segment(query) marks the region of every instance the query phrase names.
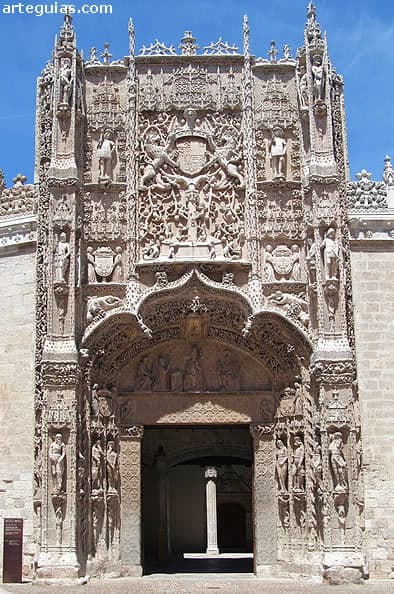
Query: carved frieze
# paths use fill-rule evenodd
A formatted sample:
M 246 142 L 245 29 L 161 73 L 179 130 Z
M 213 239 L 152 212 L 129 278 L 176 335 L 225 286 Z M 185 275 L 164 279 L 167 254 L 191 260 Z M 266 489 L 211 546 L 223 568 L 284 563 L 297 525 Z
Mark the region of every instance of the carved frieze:
M 266 191 L 258 192 L 257 199 L 257 203 L 260 233 L 262 237 L 268 237 L 272 240 L 277 238 L 284 237 L 294 240 L 304 239 L 305 231 L 303 220 L 302 196 L 300 189 L 289 189 L 281 188 L 271 192 L 268 187 Z

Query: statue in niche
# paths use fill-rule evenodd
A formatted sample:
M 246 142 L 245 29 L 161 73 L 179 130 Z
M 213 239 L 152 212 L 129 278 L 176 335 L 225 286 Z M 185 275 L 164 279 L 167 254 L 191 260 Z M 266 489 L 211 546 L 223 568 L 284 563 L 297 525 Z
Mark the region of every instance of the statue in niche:
M 107 477 L 108 485 L 108 493 L 114 494 L 118 493 L 119 471 L 119 456 L 114 447 L 114 442 L 109 440 L 107 445 L 106 460 Z
M 276 443 L 276 468 L 280 492 L 285 493 L 289 490 L 287 488 L 288 468 L 288 457 L 287 448 L 282 440 L 278 439 Z
M 200 354 L 197 346 L 195 344 L 192 348 L 191 355 L 186 360 L 183 376 L 184 378 L 184 390 L 192 392 L 196 391 L 200 391 L 204 390 L 204 381 L 203 374 L 200 362 Z
M 136 375 L 135 388 L 136 391 L 152 391 L 153 377 L 153 371 L 151 366 L 149 363 L 148 357 L 143 357 L 138 366 Z
M 61 63 L 60 72 L 60 104 L 69 107 L 71 102 L 73 87 L 73 78 L 71 64 L 71 60 L 68 58 L 63 58 Z
M 316 276 L 317 266 L 316 261 L 319 248 L 317 243 L 314 239 L 310 238 L 307 240 L 308 246 L 306 258 L 306 264 L 308 272 L 309 281 L 312 286 L 316 284 L 317 277 Z
M 98 391 L 99 387 L 97 383 L 96 383 L 92 386 L 91 397 L 91 406 L 92 414 L 97 415 L 99 411 L 99 402 Z
M 122 254 L 123 250 L 119 245 L 115 249 L 114 266 L 112 278 L 112 282 L 123 282 L 124 280 L 124 275 L 122 258 Z
M 55 283 L 66 284 L 66 274 L 69 266 L 70 256 L 70 246 L 67 240 L 66 234 L 62 231 L 59 236 L 59 239 L 54 252 L 54 279 Z
M 240 391 L 240 381 L 239 366 L 238 364 L 231 355 L 230 351 L 226 350 L 222 359 L 217 361 L 217 369 L 219 380 L 220 390 L 225 392 L 228 391 Z
M 153 391 L 159 391 L 163 392 L 168 391 L 169 387 L 169 377 L 170 367 L 169 365 L 163 356 L 159 356 L 158 359 L 155 374 L 153 385 Z
M 279 127 L 275 127 L 272 132 L 272 136 L 270 146 L 270 150 L 271 160 L 272 166 L 273 178 L 285 178 L 285 162 L 287 147 L 287 143 L 284 137 L 284 133 L 283 129 Z
M 312 461 L 311 461 L 315 484 L 319 490 L 322 482 L 322 452 L 320 444 L 317 438 L 315 438 L 313 449 L 312 457 Z
M 291 251 L 292 255 L 291 257 L 292 265 L 292 269 L 290 277 L 290 279 L 296 281 L 300 281 L 301 279 L 300 253 L 299 246 L 295 244 L 291 246 Z
M 325 97 L 325 76 L 322 58 L 322 56 L 318 54 L 312 58 L 312 64 L 311 71 L 312 69 L 313 91 L 313 102 L 316 103 L 320 101 L 324 101 Z
M 92 444 L 91 455 L 91 486 L 92 492 L 101 492 L 103 489 L 103 467 L 104 453 L 102 449 L 100 439 L 98 439 Z
M 63 493 L 64 487 L 66 464 L 66 447 L 61 433 L 57 433 L 54 437 L 49 449 L 49 456 L 51 471 L 55 494 Z
M 113 161 L 116 151 L 115 143 L 113 139 L 113 132 L 107 129 L 103 133 L 97 146 L 97 153 L 99 168 L 99 180 L 106 181 L 112 180 L 113 166 Z
M 339 247 L 339 246 L 336 240 L 336 232 L 334 228 L 330 227 L 326 232 L 323 240 L 321 244 L 321 248 L 323 252 L 323 258 L 325 279 L 327 280 L 331 279 L 338 278 Z
M 329 447 L 329 453 L 335 492 L 346 492 L 348 489 L 347 464 L 343 452 L 343 440 L 341 432 L 336 432 L 332 435 Z
M 93 253 L 93 247 L 89 246 L 87 249 L 87 269 L 88 283 L 95 283 L 97 280 L 95 269 L 95 259 Z
M 293 483 L 294 490 L 302 493 L 305 489 L 305 448 L 300 436 L 295 436 L 294 439 L 293 462 L 294 466 Z
M 309 103 L 308 85 L 307 74 L 305 66 L 300 67 L 299 88 L 299 97 L 301 110 L 304 111 L 308 109 Z
M 272 256 L 273 246 L 268 244 L 265 248 L 265 255 L 264 274 L 264 278 L 266 282 L 275 281 L 275 277 L 273 257 Z

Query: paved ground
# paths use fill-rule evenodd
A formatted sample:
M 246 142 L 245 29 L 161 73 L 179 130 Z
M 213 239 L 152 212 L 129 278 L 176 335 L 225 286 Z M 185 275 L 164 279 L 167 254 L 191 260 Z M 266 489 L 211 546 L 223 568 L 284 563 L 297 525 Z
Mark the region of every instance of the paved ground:
M 62 583 L 48 585 L 27 583 L 15 585 L 7 584 L 0 586 L 0 594 L 71 594 L 75 593 L 82 594 L 206 594 L 214 593 L 225 594 L 358 594 L 394 594 L 394 580 L 386 581 L 369 581 L 361 585 L 331 586 L 319 584 L 305 580 L 265 580 L 250 576 L 211 575 L 208 577 L 199 575 L 181 575 L 171 576 L 158 574 L 137 579 L 131 578 L 122 578 L 110 580 L 91 580 L 87 585 L 69 585 Z

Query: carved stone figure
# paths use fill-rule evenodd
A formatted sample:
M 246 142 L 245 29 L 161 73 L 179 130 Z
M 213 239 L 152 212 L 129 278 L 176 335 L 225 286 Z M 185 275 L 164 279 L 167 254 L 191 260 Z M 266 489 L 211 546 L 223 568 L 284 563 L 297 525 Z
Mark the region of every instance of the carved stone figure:
M 152 391 L 153 383 L 153 371 L 151 366 L 147 357 L 143 357 L 138 366 L 136 375 L 135 388 L 136 391 Z
M 122 300 L 115 296 L 107 295 L 109 296 L 91 298 L 88 303 L 87 314 L 87 320 L 88 324 L 92 322 L 94 318 L 100 315 L 104 315 L 104 313 L 122 305 Z
M 123 282 L 124 280 L 124 275 L 122 257 L 123 249 L 119 246 L 118 245 L 115 249 L 114 266 L 112 277 L 112 282 Z
M 196 391 L 200 391 L 204 390 L 204 381 L 203 374 L 200 361 L 200 354 L 197 346 L 193 346 L 190 357 L 187 358 L 184 370 L 184 390 L 193 392 Z
M 115 156 L 116 150 L 115 143 L 113 139 L 113 132 L 110 130 L 105 130 L 97 146 L 97 154 L 99 166 L 99 181 L 103 181 L 112 180 L 113 170 L 113 160 Z
M 292 262 L 292 269 L 291 273 L 290 278 L 295 281 L 300 281 L 301 279 L 301 269 L 300 260 L 299 245 L 295 244 L 291 246 L 292 258 L 291 256 Z
M 280 398 L 280 402 L 279 407 L 277 412 L 277 416 L 292 416 L 295 412 L 295 389 L 290 387 L 286 387 L 282 392 Z
M 278 481 L 279 488 L 280 492 L 284 493 L 288 491 L 287 485 L 288 473 L 288 457 L 287 448 L 281 439 L 276 440 L 276 469 Z
M 267 245 L 265 248 L 265 255 L 264 276 L 264 280 L 267 282 L 276 280 L 275 279 L 275 277 L 273 261 L 272 255 L 273 247 L 272 245 Z
M 114 447 L 114 443 L 112 440 L 107 443 L 106 461 L 107 475 L 108 489 L 108 493 L 114 494 L 118 493 L 119 473 L 119 455 L 116 451 Z
M 236 391 L 240 390 L 240 381 L 239 366 L 232 356 L 230 351 L 226 350 L 224 353 L 223 359 L 218 360 L 217 364 L 217 368 L 219 379 L 220 390 L 225 391 Z
M 101 442 L 98 438 L 92 445 L 91 454 L 91 488 L 92 492 L 101 492 L 103 489 L 103 473 L 104 453 L 102 449 Z
M 65 233 L 61 231 L 58 242 L 55 248 L 54 257 L 54 282 L 64 284 L 66 283 L 66 274 L 69 267 L 70 259 L 70 246 L 67 241 L 67 237 Z
M 334 228 L 330 227 L 326 232 L 323 240 L 321 244 L 321 248 L 323 252 L 324 272 L 326 280 L 338 278 L 339 247 L 338 243 L 336 240 L 336 232 Z
M 169 365 L 163 356 L 159 356 L 156 367 L 155 376 L 153 384 L 153 391 L 168 391 L 169 387 L 169 379 L 170 367 Z
M 314 481 L 316 486 L 319 490 L 322 482 L 322 452 L 321 447 L 317 439 L 315 439 L 314 444 L 312 456 L 312 468 L 314 477 Z
M 299 98 L 301 110 L 308 110 L 309 100 L 308 86 L 307 73 L 305 67 L 300 68 L 299 87 Z
M 316 276 L 317 268 L 316 259 L 319 253 L 319 247 L 317 242 L 310 237 L 307 242 L 308 248 L 307 247 L 306 264 L 308 273 L 309 283 L 313 288 L 316 284 L 317 277 Z
M 279 127 L 275 127 L 272 132 L 272 136 L 270 146 L 270 150 L 271 160 L 272 166 L 273 178 L 284 178 L 285 176 L 286 153 L 287 149 L 287 143 L 284 137 L 284 133 L 283 129 Z
M 334 490 L 337 492 L 344 492 L 348 490 L 347 464 L 343 452 L 343 438 L 341 432 L 335 432 L 331 437 L 331 441 L 329 445 L 329 451 L 330 461 L 334 485 Z
M 295 491 L 305 491 L 305 448 L 300 436 L 295 436 L 294 439 L 293 462 L 294 465 L 293 470 L 293 487 Z
M 321 55 L 317 54 L 312 59 L 312 64 L 311 71 L 312 69 L 313 91 L 313 102 L 324 101 L 325 99 L 325 76 L 322 58 Z
M 63 441 L 63 437 L 61 433 L 57 433 L 54 437 L 49 449 L 49 459 L 51 468 L 51 472 L 55 495 L 63 492 L 64 487 L 66 464 L 66 446 Z
M 97 280 L 95 269 L 95 261 L 93 253 L 93 249 L 90 245 L 87 249 L 87 271 L 88 283 L 95 283 Z
M 69 109 L 72 96 L 73 88 L 73 78 L 71 66 L 71 60 L 68 58 L 63 58 L 60 69 L 60 103 L 59 107 L 65 106 Z
M 148 132 L 145 139 L 145 150 L 150 160 L 150 161 L 145 167 L 143 175 L 141 179 L 141 190 L 146 186 L 147 182 L 152 182 L 160 168 L 165 164 L 169 165 L 177 169 L 178 165 L 168 154 L 174 149 L 174 138 L 171 134 L 167 145 L 163 147 L 161 137 L 159 133 L 153 130 Z

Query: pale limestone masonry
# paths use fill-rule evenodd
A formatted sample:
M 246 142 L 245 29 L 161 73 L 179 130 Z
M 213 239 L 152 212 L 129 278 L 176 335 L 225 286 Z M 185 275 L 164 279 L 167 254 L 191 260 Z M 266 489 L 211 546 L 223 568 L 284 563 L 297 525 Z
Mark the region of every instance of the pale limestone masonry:
M 394 348 L 394 183 L 390 157 L 386 157 L 382 183 L 370 181 L 371 175 L 364 171 L 357 175 L 359 181 L 350 183 L 348 201 L 351 238 L 351 257 L 355 322 L 356 350 L 362 421 L 365 492 L 365 548 L 368 553 L 369 567 L 372 576 L 388 576 L 394 567 Z M 354 198 L 358 189 L 358 199 Z
M 35 253 L 34 246 L 24 245 L 16 251 L 8 252 L 0 248 L 0 317 L 1 321 L 0 346 L 0 517 L 20 517 L 24 518 L 25 554 L 26 572 L 30 570 L 34 552 L 33 537 L 32 474 L 33 470 L 34 450 L 32 446 L 34 435 L 34 312 L 35 286 Z M 3 539 L 3 520 L 0 524 L 1 560 Z
M 192 32 L 186 31 L 178 52 L 158 41 L 136 52 L 134 25 L 129 23 L 129 56 L 113 62 L 107 43 L 100 62 L 95 47 L 86 62 L 79 51 L 71 16 L 66 14 L 50 61 L 38 79 L 35 185 L 19 173 L 8 190 L 0 172 L 0 515 L 25 518 L 25 570 L 38 580 L 117 575 L 140 576 L 145 570 L 166 571 L 178 554 L 203 550 L 253 552 L 256 576 L 319 576 L 333 583 L 362 581 L 366 576 L 389 577 L 394 566 L 394 304 L 394 171 L 387 155 L 382 180 L 376 183 L 365 169 L 348 183 L 343 80 L 332 67 L 313 3 L 309 4 L 303 44 L 293 59 L 287 45 L 280 59 L 274 41 L 267 59 L 250 55 L 248 19 L 243 20 L 243 50 L 219 40 L 200 51 Z M 215 481 L 210 486 L 210 542 L 206 542 L 205 468 Z M 178 529 L 189 522 L 186 541 Z

